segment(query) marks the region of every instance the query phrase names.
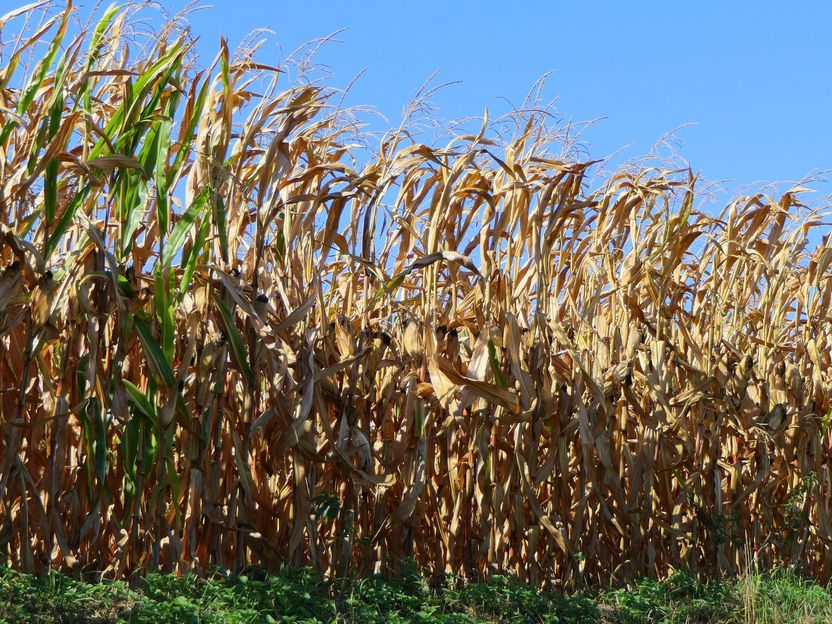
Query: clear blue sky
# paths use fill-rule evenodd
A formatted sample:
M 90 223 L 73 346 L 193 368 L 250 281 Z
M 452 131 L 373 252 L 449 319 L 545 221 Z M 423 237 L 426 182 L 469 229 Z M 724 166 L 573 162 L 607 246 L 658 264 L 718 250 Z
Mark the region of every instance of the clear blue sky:
M 584 136 L 594 159 L 629 145 L 623 156 L 634 157 L 647 152 L 659 137 L 684 123 L 696 124 L 679 131 L 679 153 L 709 180 L 730 179 L 740 184 L 799 179 L 813 171 L 832 168 L 832 2 L 585 2 L 422 1 L 286 2 L 278 0 L 215 0 L 213 6 L 191 15 L 194 30 L 202 36 L 200 47 L 213 53 L 219 33 L 227 36 L 232 47 L 254 28 L 267 27 L 276 32 L 261 53 L 262 61 L 278 60 L 304 42 L 346 27 L 338 42 L 329 44 L 315 58 L 334 72 L 333 84 L 343 87 L 362 70 L 367 70 L 352 89 L 347 103 L 372 105 L 395 123 L 419 86 L 434 70 L 439 70 L 437 81 L 461 81 L 433 98 L 446 120 L 481 114 L 486 106 L 493 116 L 509 110 L 505 98 L 518 106 L 537 78 L 553 70 L 545 94 L 556 99 L 559 113 L 575 122 L 605 117 Z M 832 186 L 818 183 L 814 201 L 821 202 Z

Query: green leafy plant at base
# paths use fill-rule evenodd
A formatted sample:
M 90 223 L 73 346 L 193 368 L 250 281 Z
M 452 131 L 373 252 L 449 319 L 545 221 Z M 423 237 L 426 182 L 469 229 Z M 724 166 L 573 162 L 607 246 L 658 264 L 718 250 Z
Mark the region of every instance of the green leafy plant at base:
M 512 577 L 497 575 L 488 580 L 464 583 L 458 578 L 448 577 L 430 582 L 415 570 L 396 577 L 352 577 L 327 581 L 311 568 L 287 568 L 277 575 L 253 568 L 240 575 L 216 575 L 206 578 L 154 574 L 134 579 L 131 585 L 121 581 L 84 582 L 53 572 L 39 578 L 0 568 L 0 620 L 3 624 L 60 622 L 84 624 L 250 623 L 439 624 L 819 624 L 832 620 L 832 590 L 787 571 L 756 573 L 730 580 L 701 580 L 686 572 L 676 572 L 663 581 L 646 579 L 622 589 L 588 591 L 571 595 L 535 588 Z

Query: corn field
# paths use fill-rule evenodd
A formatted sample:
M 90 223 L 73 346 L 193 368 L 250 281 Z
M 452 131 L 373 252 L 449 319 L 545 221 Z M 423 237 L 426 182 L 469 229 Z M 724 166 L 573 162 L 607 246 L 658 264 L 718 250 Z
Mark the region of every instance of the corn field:
M 686 169 L 631 167 L 597 178 L 594 164 L 559 144 L 545 114 L 532 108 L 436 146 L 422 143 L 407 122 L 378 138 L 365 133 L 336 90 L 258 59 L 257 44 L 232 54 L 222 40 L 212 61 L 199 65 L 184 17 L 144 33 L 133 27 L 141 6 L 110 7 L 86 25 L 71 5 L 39 2 L 0 17 L 0 560 L 29 572 L 55 568 L 119 577 L 148 570 L 206 573 L 249 566 L 310 565 L 328 574 L 391 571 L 407 557 L 430 572 L 476 576 L 502 572 L 566 587 L 623 581 L 685 567 L 717 575 L 741 571 L 750 557 L 761 565 L 795 565 L 822 580 L 832 579 L 832 439 L 829 428 L 832 405 L 832 250 L 824 215 L 803 206 L 801 186 L 777 197 L 762 193 L 737 197 L 720 211 L 702 210 L 696 177 Z

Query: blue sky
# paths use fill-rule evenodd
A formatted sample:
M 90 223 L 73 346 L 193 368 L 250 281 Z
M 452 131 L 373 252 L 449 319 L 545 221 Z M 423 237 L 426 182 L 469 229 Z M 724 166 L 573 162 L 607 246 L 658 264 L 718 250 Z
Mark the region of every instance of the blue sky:
M 308 2 L 217 0 L 211 6 L 190 17 L 207 56 L 215 51 L 217 38 L 222 33 L 233 47 L 251 30 L 265 26 L 275 32 L 259 57 L 265 62 L 278 61 L 302 43 L 347 27 L 315 57 L 333 72 L 332 84 L 344 86 L 364 69 L 346 102 L 371 105 L 396 123 L 405 105 L 433 70 L 439 70 L 436 82 L 461 81 L 433 97 L 444 121 L 481 114 L 486 106 L 493 117 L 521 104 L 529 89 L 540 76 L 553 71 L 544 93 L 564 118 L 578 122 L 604 117 L 583 136 L 593 158 L 604 157 L 624 147 L 619 159 L 644 155 L 661 136 L 684 124 L 694 124 L 677 131 L 678 152 L 709 180 L 732 180 L 735 186 L 798 179 L 818 170 L 832 169 L 832 4 L 825 2 L 646 2 L 616 3 L 396 1 Z M 832 190 L 830 183 L 817 183 L 816 203 Z

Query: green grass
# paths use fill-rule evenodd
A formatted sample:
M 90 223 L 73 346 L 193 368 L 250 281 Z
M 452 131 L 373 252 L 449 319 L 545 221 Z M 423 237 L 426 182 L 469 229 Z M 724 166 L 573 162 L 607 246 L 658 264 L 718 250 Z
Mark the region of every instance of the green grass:
M 123 582 L 88 583 L 54 572 L 39 579 L 0 567 L 0 623 L 76 623 L 99 624 L 126 622 L 155 624 L 172 623 L 316 623 L 321 622 L 368 623 L 431 623 L 580 624 L 598 622 L 603 624 L 792 623 L 808 624 L 832 621 L 832 590 L 785 572 L 757 574 L 730 581 L 703 581 L 681 572 L 663 581 L 644 580 L 633 587 L 563 596 L 554 591 L 541 591 L 509 577 L 498 576 L 486 581 L 463 583 L 452 578 L 433 588 L 416 572 L 394 579 L 371 577 L 326 581 L 310 569 L 290 570 L 270 575 L 253 570 L 249 575 L 203 579 L 152 574 L 129 585 Z

